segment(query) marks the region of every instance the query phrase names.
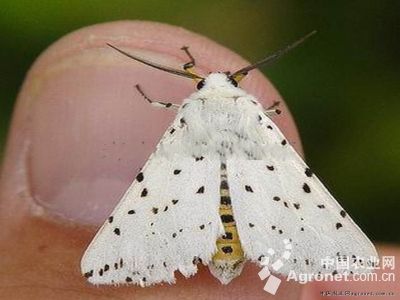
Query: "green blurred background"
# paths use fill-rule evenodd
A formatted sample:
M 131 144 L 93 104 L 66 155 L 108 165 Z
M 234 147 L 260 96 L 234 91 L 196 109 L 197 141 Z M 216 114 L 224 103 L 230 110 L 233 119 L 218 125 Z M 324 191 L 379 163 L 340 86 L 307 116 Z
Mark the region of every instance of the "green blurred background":
M 400 242 L 398 231 L 400 222 L 400 117 L 400 71 L 400 1 L 394 1 L 242 1 L 234 0 L 206 1 L 166 1 L 160 0 L 126 1 L 54 1 L 20 1 L 2 0 L 0 4 L 1 59 L 0 102 L 0 153 L 4 151 L 4 145 L 13 105 L 20 86 L 29 67 L 38 55 L 49 45 L 69 32 L 87 25 L 121 19 L 137 19 L 164 22 L 184 27 L 207 36 L 232 49 L 251 61 L 258 59 L 314 29 L 319 31 L 317 37 L 264 71 L 285 98 L 293 113 L 299 127 L 308 161 L 342 204 L 372 239 L 390 242 Z

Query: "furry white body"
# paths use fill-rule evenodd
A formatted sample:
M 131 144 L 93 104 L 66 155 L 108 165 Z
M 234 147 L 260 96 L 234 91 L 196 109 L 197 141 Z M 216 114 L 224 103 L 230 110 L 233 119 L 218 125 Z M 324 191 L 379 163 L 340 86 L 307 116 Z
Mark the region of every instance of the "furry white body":
M 291 270 L 299 272 L 333 272 L 322 268 L 320 259 L 329 256 L 334 258 L 338 255 L 368 257 L 377 255 L 374 246 L 334 199 L 318 179 L 310 171 L 276 126 L 264 112 L 263 108 L 254 97 L 231 84 L 225 74 L 213 73 L 206 78 L 204 87 L 184 101 L 175 120 L 164 135 L 157 148 L 110 217 L 99 231 L 82 259 L 82 271 L 91 283 L 99 284 L 135 283 L 145 286 L 162 282 L 175 282 L 174 272 L 178 270 L 187 277 L 196 273 L 198 258 L 207 265 L 212 263 L 212 258 L 216 251 L 216 241 L 225 231 L 218 212 L 220 197 L 220 165 L 225 162 L 233 212 L 239 237 L 246 260 L 257 262 L 272 248 L 280 255 L 284 239 L 290 239 L 293 245 L 292 256 L 279 272 L 286 274 Z M 239 268 L 237 274 L 226 279 L 224 273 L 212 272 L 225 284 L 241 272 Z

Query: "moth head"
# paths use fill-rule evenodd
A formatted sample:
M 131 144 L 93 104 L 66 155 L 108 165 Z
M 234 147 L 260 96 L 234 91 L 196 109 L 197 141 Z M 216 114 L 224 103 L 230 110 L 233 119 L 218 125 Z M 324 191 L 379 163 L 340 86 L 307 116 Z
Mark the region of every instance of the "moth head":
M 216 73 L 211 73 L 206 77 L 200 80 L 197 84 L 197 89 L 200 90 L 204 88 L 209 89 L 215 89 L 228 88 L 237 87 L 238 83 L 230 76 L 229 72 L 214 72 Z
M 270 64 L 294 48 L 300 45 L 307 39 L 316 33 L 316 31 L 312 31 L 300 39 L 280 50 L 255 63 L 242 68 L 232 73 L 228 72 L 212 73 L 206 77 L 197 74 L 193 71 L 194 63 L 194 59 L 187 50 L 187 47 L 181 48 L 186 51 L 192 60 L 189 64 L 191 64 L 191 66 L 181 70 L 157 64 L 128 53 L 112 45 L 107 43 L 107 45 L 124 55 L 132 59 L 157 69 L 180 76 L 192 79 L 197 83 L 197 89 L 201 89 L 206 86 L 224 86 L 228 85 L 237 87 L 239 82 L 252 70 L 264 65 Z

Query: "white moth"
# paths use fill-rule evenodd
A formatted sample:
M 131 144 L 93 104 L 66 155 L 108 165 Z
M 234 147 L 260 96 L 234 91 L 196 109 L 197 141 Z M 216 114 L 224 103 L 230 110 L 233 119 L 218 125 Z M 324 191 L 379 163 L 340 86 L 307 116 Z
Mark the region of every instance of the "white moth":
M 373 245 L 302 160 L 271 119 L 275 110 L 265 110 L 255 98 L 236 85 L 249 71 L 262 64 L 271 62 L 302 42 L 313 32 L 297 42 L 257 63 L 233 73 L 212 73 L 204 78 L 193 73 L 194 60 L 187 48 L 183 48 L 191 59 L 183 71 L 167 68 L 147 61 L 110 46 L 127 56 L 153 67 L 197 80 L 199 89 L 179 105 L 152 101 L 144 96 L 152 104 L 178 110 L 176 118 L 163 136 L 156 149 L 110 216 L 98 232 L 83 256 L 81 263 L 82 274 L 93 284 L 115 284 L 132 283 L 146 286 L 163 282 L 174 283 L 177 270 L 187 277 L 196 273 L 198 262 L 207 265 L 213 275 L 225 285 L 241 273 L 244 262 L 248 260 L 259 264 L 272 248 L 276 250 L 282 247 L 282 240 L 290 240 L 293 246 L 291 258 L 279 270 L 280 274 L 287 275 L 290 270 L 306 273 L 324 273 L 341 272 L 321 266 L 320 259 L 328 257 L 348 256 L 354 262 L 370 263 L 369 258 L 377 255 Z

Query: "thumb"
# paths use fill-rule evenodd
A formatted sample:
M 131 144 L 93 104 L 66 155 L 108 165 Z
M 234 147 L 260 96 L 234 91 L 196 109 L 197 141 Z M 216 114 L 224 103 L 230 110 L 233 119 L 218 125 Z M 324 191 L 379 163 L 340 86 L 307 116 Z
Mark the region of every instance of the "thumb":
M 64 248 L 69 248 L 63 265 L 71 265 L 71 277 L 78 274 L 77 264 L 84 247 L 93 232 L 81 235 L 75 231 L 72 237 L 68 235 L 65 220 L 75 225 L 100 225 L 109 214 L 156 145 L 163 132 L 174 117 L 174 113 L 152 108 L 134 89 L 134 84 L 140 84 L 148 96 L 154 99 L 178 104 L 194 90 L 194 83 L 190 80 L 159 71 L 130 60 L 105 46 L 107 42 L 152 61 L 177 68 L 188 60 L 180 48 L 184 45 L 188 45 L 197 62 L 197 69 L 202 74 L 219 70 L 234 70 L 247 65 L 245 61 L 230 51 L 203 37 L 176 27 L 146 22 L 116 22 L 84 28 L 61 39 L 42 54 L 29 72 L 18 99 L 4 161 L 0 185 L 0 217 L 8 233 L 3 233 L 1 243 L 4 251 L 8 252 L 7 269 L 18 271 L 21 256 L 35 260 L 31 255 L 38 255 L 35 248 L 45 245 L 49 252 L 58 243 L 57 252 L 50 256 L 46 255 L 47 265 L 60 264 L 59 258 Z M 242 87 L 255 96 L 266 106 L 282 99 L 274 88 L 257 70 L 243 81 Z M 282 105 L 283 113 L 275 121 L 299 152 L 301 147 L 294 123 L 287 109 Z M 28 249 L 19 249 L 25 237 L 35 246 Z M 40 225 L 40 230 L 36 230 L 37 223 L 25 223 L 28 218 L 46 222 Z M 80 244 L 65 244 L 68 238 L 72 238 Z M 21 232 L 22 226 L 25 234 L 14 236 L 13 231 Z M 50 275 L 48 281 L 57 280 Z M 76 278 L 77 286 L 83 286 Z M 26 234 L 35 230 L 35 234 Z

